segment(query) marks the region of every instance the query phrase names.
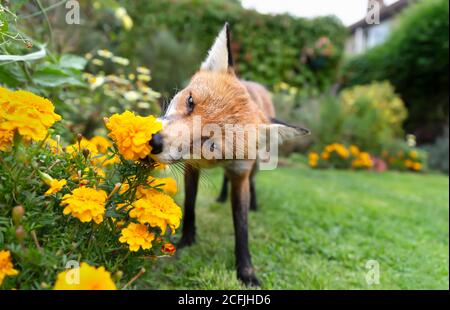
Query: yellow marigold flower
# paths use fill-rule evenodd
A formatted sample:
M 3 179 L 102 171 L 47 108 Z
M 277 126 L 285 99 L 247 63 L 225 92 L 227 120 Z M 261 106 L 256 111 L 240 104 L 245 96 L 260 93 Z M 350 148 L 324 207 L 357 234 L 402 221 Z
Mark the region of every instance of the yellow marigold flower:
M 145 158 L 150 154 L 151 150 L 149 143 L 153 135 L 162 129 L 162 124 L 155 117 L 151 116 L 145 117 L 137 116 L 131 112 L 127 111 L 122 114 L 115 114 L 107 121 L 106 126 L 111 132 L 109 135 L 116 143 L 121 154 L 128 160 L 136 160 Z
M 344 158 L 348 158 L 350 155 L 350 153 L 344 145 L 340 144 L 336 144 L 335 146 L 335 150 L 338 155 Z
M 3 281 L 6 276 L 16 276 L 19 272 L 15 270 L 13 265 L 10 252 L 6 250 L 2 250 L 1 252 L 0 250 L 0 286 L 2 285 Z
M 141 248 L 144 250 L 152 248 L 152 242 L 155 238 L 154 234 L 149 232 L 147 226 L 142 224 L 130 223 L 127 227 L 122 230 L 120 239 L 118 240 L 122 243 L 128 243 L 130 251 L 136 252 Z
M 115 290 L 117 289 L 111 277 L 111 274 L 102 267 L 97 268 L 93 267 L 86 263 L 81 263 L 80 267 L 75 269 L 71 269 L 67 271 L 62 272 L 57 275 L 57 279 L 53 289 L 57 290 Z
M 91 139 L 90 138 L 90 143 L 94 144 L 99 152 L 102 153 L 106 153 L 108 149 L 108 148 L 112 146 L 112 142 L 106 138 L 101 136 L 96 136 Z
M 98 190 L 91 188 L 81 187 L 74 190 L 72 194 L 66 194 L 63 198 L 61 202 L 61 206 L 66 206 L 63 212 L 66 215 L 70 214 L 78 219 L 82 222 L 89 222 L 93 220 L 96 224 L 102 223 L 105 212 L 105 205 L 107 198 L 106 192 L 102 190 Z
M 317 167 L 319 158 L 319 155 L 317 153 L 313 152 L 309 153 L 309 165 L 314 168 L 315 167 Z
M 59 192 L 67 183 L 68 182 L 64 179 L 60 180 L 54 179 L 52 179 L 48 185 L 50 186 L 50 187 L 45 194 L 46 196 L 54 194 Z
M 47 138 L 45 141 L 45 145 L 50 149 L 53 154 L 58 154 L 62 152 L 62 149 L 60 143 L 57 141 L 51 138 Z
M 332 144 L 325 147 L 325 152 L 331 153 L 332 152 L 335 150 L 335 146 L 336 145 Z
M 0 128 L 0 151 L 8 151 L 10 150 L 13 143 L 13 140 L 14 132 L 10 130 L 4 130 Z M 1 124 L 1 119 L 0 122 Z
M 330 153 L 326 152 L 322 152 L 320 156 L 323 160 L 328 160 L 330 157 Z
M 349 148 L 351 155 L 355 157 L 358 157 L 360 153 L 360 149 L 355 145 L 351 145 Z
M 74 155 L 79 152 L 82 153 L 85 149 L 89 151 L 91 158 L 97 156 L 99 152 L 96 145 L 90 141 L 84 138 L 80 141 L 80 143 L 77 142 L 67 147 L 66 149 L 68 153 Z
M 62 118 L 58 114 L 54 113 L 54 106 L 49 100 L 38 96 L 32 93 L 25 91 L 10 91 L 4 88 L 0 87 L 0 130 L 7 131 L 13 131 L 17 130 L 20 135 L 36 141 L 42 141 L 46 137 L 48 130 L 55 122 L 60 120 Z
M 412 169 L 414 167 L 414 163 L 413 161 L 408 159 L 409 160 L 405 160 L 404 163 L 406 168 Z
M 418 152 L 414 150 L 415 151 L 411 151 L 409 154 L 409 156 L 413 159 L 417 159 L 418 155 Z
M 120 158 L 116 155 L 111 154 L 113 153 L 108 153 L 104 155 L 96 158 L 95 161 L 100 165 L 104 167 L 109 166 L 120 163 Z
M 176 181 L 172 178 L 156 178 L 152 176 L 148 177 L 147 181 L 150 186 L 155 187 L 161 190 L 167 194 L 171 196 L 175 195 L 176 194 L 178 190 Z
M 131 218 L 136 218 L 140 223 L 145 224 L 147 223 L 154 227 L 159 227 L 164 235 L 168 224 L 173 234 L 178 227 L 179 227 L 182 214 L 179 205 L 178 207 L 171 197 L 163 193 L 153 190 L 150 195 L 146 195 L 145 197 L 138 200 L 133 203 L 133 207 L 129 214 Z

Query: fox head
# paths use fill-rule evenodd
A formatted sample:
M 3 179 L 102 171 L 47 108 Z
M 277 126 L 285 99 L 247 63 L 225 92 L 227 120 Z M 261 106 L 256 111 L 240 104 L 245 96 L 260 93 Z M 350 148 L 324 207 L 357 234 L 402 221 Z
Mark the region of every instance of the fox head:
M 152 147 L 152 155 L 160 162 L 169 163 L 184 160 L 217 161 L 218 158 L 224 159 L 226 146 L 237 143 L 238 138 L 227 139 L 227 132 L 242 132 L 244 127 L 258 128 L 255 134 L 259 136 L 264 129 L 276 129 L 281 140 L 305 134 L 304 130 L 282 124 L 272 124 L 263 112 L 252 100 L 246 88 L 236 76 L 233 67 L 233 59 L 231 51 L 229 24 L 225 24 L 224 28 L 220 32 L 198 72 L 192 77 L 188 86 L 174 96 L 161 120 L 163 124 L 163 129 L 153 137 L 150 143 Z M 229 148 L 234 153 L 239 151 L 248 152 L 249 135 L 244 134 L 242 138 L 243 144 L 239 147 L 234 145 Z

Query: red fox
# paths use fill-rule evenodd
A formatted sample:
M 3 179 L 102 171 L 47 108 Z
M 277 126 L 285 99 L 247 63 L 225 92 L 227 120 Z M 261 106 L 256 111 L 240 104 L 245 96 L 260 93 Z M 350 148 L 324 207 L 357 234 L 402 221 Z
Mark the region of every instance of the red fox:
M 251 156 L 252 144 L 251 134 L 241 128 L 257 128 L 254 133 L 259 137 L 264 134 L 267 138 L 267 130 L 275 130 L 280 141 L 310 133 L 307 129 L 291 126 L 275 120 L 275 111 L 269 92 L 262 86 L 254 82 L 242 81 L 236 75 L 233 68 L 233 59 L 230 47 L 230 28 L 226 23 L 214 43 L 200 69 L 192 78 L 188 86 L 175 95 L 162 118 L 163 129 L 151 139 L 152 154 L 159 162 L 170 163 L 181 161 L 185 162 L 185 207 L 181 240 L 178 247 L 188 246 L 195 242 L 195 205 L 200 169 L 221 165 L 225 170 L 224 185 L 220 199 L 225 201 L 227 184 L 231 182 L 231 198 L 235 235 L 235 249 L 237 276 L 245 285 L 260 286 L 251 261 L 248 243 L 248 229 L 247 220 L 249 208 L 256 209 L 256 200 L 254 180 L 259 155 Z M 232 132 L 231 138 L 227 137 L 227 132 Z M 196 122 L 200 123 L 196 129 Z M 244 133 L 238 138 L 239 133 Z

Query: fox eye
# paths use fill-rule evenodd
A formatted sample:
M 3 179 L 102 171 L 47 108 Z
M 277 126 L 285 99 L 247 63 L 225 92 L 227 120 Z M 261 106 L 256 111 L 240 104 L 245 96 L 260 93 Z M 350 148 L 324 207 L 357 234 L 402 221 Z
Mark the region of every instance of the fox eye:
M 191 94 L 187 99 L 187 103 L 186 101 L 188 113 L 192 113 L 193 110 L 195 105 L 194 100 Z

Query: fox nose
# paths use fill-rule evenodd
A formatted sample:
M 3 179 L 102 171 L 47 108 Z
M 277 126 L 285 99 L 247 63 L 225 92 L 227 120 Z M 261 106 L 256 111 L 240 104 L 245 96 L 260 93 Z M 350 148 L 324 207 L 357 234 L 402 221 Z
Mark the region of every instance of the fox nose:
M 163 138 L 161 134 L 159 133 L 158 133 L 154 135 L 153 136 L 150 142 L 151 143 L 149 143 L 152 149 L 151 154 L 156 155 L 162 153 L 163 149 Z

